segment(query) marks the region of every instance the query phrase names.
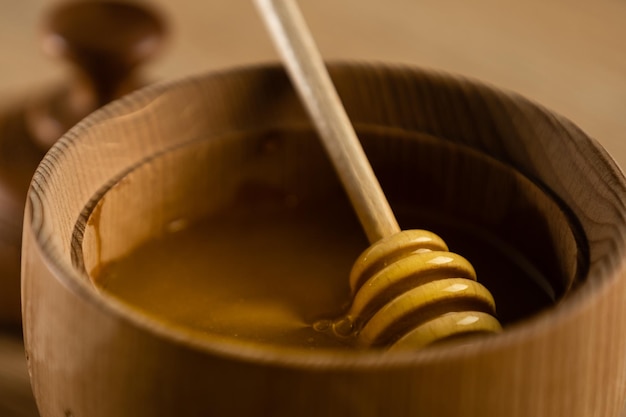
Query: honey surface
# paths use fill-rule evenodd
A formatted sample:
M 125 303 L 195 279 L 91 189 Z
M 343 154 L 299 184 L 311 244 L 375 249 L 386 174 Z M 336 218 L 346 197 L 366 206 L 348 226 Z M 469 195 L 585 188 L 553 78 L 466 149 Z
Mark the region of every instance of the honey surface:
M 301 348 L 344 348 L 352 345 L 351 340 L 341 340 L 312 328 L 317 321 L 340 317 L 350 304 L 348 277 L 353 263 L 368 244 L 348 203 L 342 200 L 311 204 L 300 204 L 282 196 L 272 199 L 264 198 L 262 203 L 242 204 L 146 243 L 125 257 L 96 269 L 92 277 L 98 287 L 168 324 L 239 339 L 248 342 L 290 346 Z M 494 293 L 500 321 L 504 324 L 521 319 L 544 308 L 553 302 L 540 285 L 528 278 L 527 271 L 500 251 L 498 243 L 490 246 L 474 229 L 468 230 L 439 216 L 410 210 L 397 210 L 398 216 L 405 228 L 423 227 L 441 234 L 452 250 L 468 258 L 476 269 L 480 280 Z
M 96 284 L 102 289 L 171 324 L 252 341 L 296 345 L 301 347 L 340 346 L 340 341 L 312 329 L 312 324 L 320 319 L 337 316 L 349 301 L 348 275 L 353 262 L 368 244 L 348 207 L 292 207 L 288 204 L 270 204 L 269 206 L 233 211 L 189 225 L 184 229 L 148 242 L 126 257 L 103 267 L 95 278 Z

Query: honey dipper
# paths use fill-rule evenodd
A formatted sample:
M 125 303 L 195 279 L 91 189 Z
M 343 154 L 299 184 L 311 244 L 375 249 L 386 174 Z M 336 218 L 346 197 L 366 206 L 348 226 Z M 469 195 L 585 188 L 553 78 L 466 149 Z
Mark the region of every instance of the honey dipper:
M 357 260 L 350 274 L 350 284 L 353 297 L 352 305 L 345 316 L 328 324 L 336 336 L 341 337 L 356 335 L 357 345 L 371 347 L 387 347 L 391 350 L 402 349 L 416 349 L 441 340 L 468 334 L 499 332 L 501 327 L 495 316 L 495 302 L 487 289 L 477 282 L 474 268 L 466 259 L 449 251 L 443 240 L 433 233 L 423 230 L 401 231 L 339 98 L 313 39 L 295 2 L 291 0 L 255 0 L 255 1 L 293 82 L 317 130 L 364 229 L 371 245 Z

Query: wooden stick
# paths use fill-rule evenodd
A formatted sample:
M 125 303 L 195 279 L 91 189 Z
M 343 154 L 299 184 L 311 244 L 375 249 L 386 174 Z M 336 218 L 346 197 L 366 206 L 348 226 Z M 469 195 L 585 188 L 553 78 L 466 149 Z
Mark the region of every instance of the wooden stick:
M 295 2 L 288 0 L 254 0 L 262 16 L 295 86 L 321 137 L 327 151 L 349 197 L 370 242 L 374 243 L 382 238 L 401 231 L 398 224 L 365 154 L 330 78 L 317 47 Z

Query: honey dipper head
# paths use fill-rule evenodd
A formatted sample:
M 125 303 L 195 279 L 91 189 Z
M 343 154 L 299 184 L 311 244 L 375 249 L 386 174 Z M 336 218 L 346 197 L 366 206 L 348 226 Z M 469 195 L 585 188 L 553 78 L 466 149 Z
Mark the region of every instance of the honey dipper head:
M 374 244 L 363 253 L 356 262 L 350 276 L 350 284 L 353 295 L 353 302 L 347 317 L 357 335 L 358 343 L 364 346 L 385 347 L 392 349 L 416 349 L 437 341 L 472 333 L 488 333 L 501 331 L 501 326 L 495 318 L 495 302 L 487 289 L 476 281 L 476 274 L 471 264 L 464 258 L 448 251 L 447 245 L 439 236 L 424 230 L 408 230 L 393 235 Z M 345 332 L 345 322 L 336 328 L 337 333 Z

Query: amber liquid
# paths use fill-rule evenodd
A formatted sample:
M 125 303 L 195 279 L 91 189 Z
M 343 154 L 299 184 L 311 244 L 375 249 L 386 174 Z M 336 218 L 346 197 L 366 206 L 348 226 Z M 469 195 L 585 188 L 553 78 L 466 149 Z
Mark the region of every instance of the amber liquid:
M 207 335 L 220 335 L 249 342 L 305 348 L 341 348 L 353 346 L 352 340 L 343 340 L 315 329 L 315 324 L 328 319 L 339 318 L 349 305 L 351 298 L 348 285 L 348 276 L 353 263 L 368 244 L 351 208 L 345 200 L 301 204 L 278 196 L 273 202 L 265 198 L 262 203 L 242 204 L 145 244 L 124 258 L 99 268 L 94 281 L 100 289 L 121 299 L 145 313 L 170 325 L 195 330 Z M 500 251 L 497 244 L 491 246 L 476 232 L 429 214 L 400 209 L 397 214 L 402 223 L 414 228 L 418 225 L 441 234 L 453 251 L 463 254 L 474 264 L 481 279 L 495 295 L 502 323 L 506 323 L 520 319 L 553 303 L 542 284 L 528 278 L 525 269 Z
M 212 334 L 218 334 L 263 343 L 275 343 L 308 347 L 341 346 L 346 343 L 312 329 L 312 324 L 321 319 L 338 316 L 349 301 L 348 275 L 352 264 L 367 243 L 347 207 L 342 208 L 325 206 L 294 207 L 287 203 L 231 211 L 204 220 L 157 240 L 150 241 L 123 259 L 103 267 L 94 281 L 99 287 L 165 322 Z

